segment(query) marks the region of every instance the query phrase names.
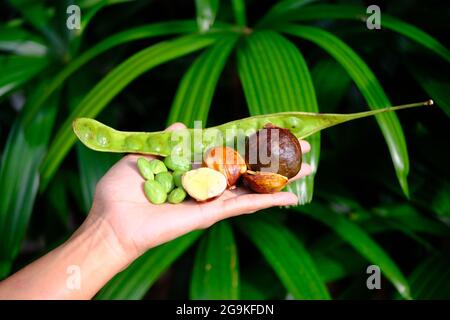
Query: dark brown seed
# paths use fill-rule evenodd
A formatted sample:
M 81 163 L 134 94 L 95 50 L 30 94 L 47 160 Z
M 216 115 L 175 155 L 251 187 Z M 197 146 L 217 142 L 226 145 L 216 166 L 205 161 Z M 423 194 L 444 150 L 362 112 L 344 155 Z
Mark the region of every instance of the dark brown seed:
M 246 142 L 245 159 L 250 170 L 254 171 L 269 172 L 277 173 L 288 178 L 292 178 L 300 171 L 302 160 L 302 153 L 300 144 L 298 140 L 288 129 L 277 127 L 269 123 L 264 126 L 264 128 L 247 138 Z

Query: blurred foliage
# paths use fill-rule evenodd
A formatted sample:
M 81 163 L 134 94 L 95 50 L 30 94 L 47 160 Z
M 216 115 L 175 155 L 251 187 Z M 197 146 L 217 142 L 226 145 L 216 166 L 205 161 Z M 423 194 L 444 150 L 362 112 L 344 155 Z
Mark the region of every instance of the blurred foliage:
M 316 174 L 292 186 L 304 205 L 286 209 L 276 209 L 219 223 L 208 230 L 192 233 L 149 251 L 100 290 L 98 299 L 184 298 L 243 299 L 333 299 L 450 298 L 449 273 L 450 182 L 448 132 L 450 110 L 448 5 L 440 1 L 377 1 L 381 9 L 381 30 L 369 30 L 365 25 L 367 1 L 249 0 L 143 1 L 109 0 L 49 1 L 8 0 L 0 12 L 0 135 L 1 147 L 0 188 L 0 279 L 5 277 L 62 242 L 77 228 L 89 210 L 96 183 L 118 157 L 92 152 L 77 142 L 69 124 L 78 116 L 92 116 L 120 129 L 154 131 L 163 129 L 163 124 L 181 120 L 190 126 L 197 119 L 212 125 L 254 114 L 294 110 L 330 112 L 353 112 L 392 105 L 434 99 L 437 106 L 377 117 L 376 122 L 369 119 L 331 129 L 310 139 L 313 152 L 307 156 Z M 366 267 L 371 264 L 379 265 L 383 274 L 382 290 L 369 291 L 366 287 Z M 66 8 L 73 3 L 81 7 L 81 30 L 68 30 Z

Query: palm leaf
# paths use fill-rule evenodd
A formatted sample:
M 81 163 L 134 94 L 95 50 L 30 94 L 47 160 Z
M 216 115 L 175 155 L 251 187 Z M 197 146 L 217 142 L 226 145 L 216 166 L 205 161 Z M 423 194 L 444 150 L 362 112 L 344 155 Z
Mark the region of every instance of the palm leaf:
M 330 297 L 326 287 L 308 252 L 300 241 L 283 225 L 278 221 L 274 219 L 268 219 L 260 214 L 256 217 L 251 216 L 239 219 L 239 226 L 242 232 L 247 235 L 260 251 L 271 266 L 287 290 L 291 294 L 297 299 L 329 299 Z
M 342 216 L 329 210 L 318 203 L 314 203 L 304 206 L 295 208 L 296 211 L 307 214 L 308 216 L 321 222 L 328 226 L 338 234 L 363 256 L 374 264 L 379 266 L 381 270 L 392 283 L 400 294 L 407 299 L 411 298 L 410 291 L 408 282 L 400 270 L 395 263 L 379 245 L 365 232 L 359 227 Z
M 39 37 L 34 34 L 27 31 L 21 28 L 17 27 L 0 27 L 0 50 L 13 54 L 22 56 L 26 56 L 43 57 L 47 54 L 47 48 L 45 42 Z
M 69 77 L 83 66 L 101 54 L 115 47 L 125 43 L 142 39 L 174 34 L 192 32 L 196 30 L 195 21 L 185 20 L 187 21 L 175 21 L 158 23 L 141 26 L 120 32 L 109 37 L 79 55 L 68 65 L 56 75 L 44 89 L 40 97 L 32 104 L 26 106 L 25 109 L 24 119 L 25 123 L 32 120 L 36 113 L 44 104 L 46 100 L 51 96 L 53 92 L 61 86 Z
M 144 296 L 151 286 L 166 269 L 182 254 L 197 240 L 203 231 L 195 231 L 167 243 L 154 248 L 150 250 L 136 260 L 125 270 L 118 274 L 99 292 L 95 298 L 99 300 L 118 300 L 123 299 L 136 300 L 140 299 Z
M 407 66 L 407 68 L 427 94 L 435 101 L 437 106 L 438 106 L 450 117 L 450 92 L 448 89 L 450 86 L 450 82 L 446 76 L 447 72 L 442 73 L 438 71 L 440 75 L 433 76 L 428 72 L 427 68 L 423 67 L 410 63 Z
M 0 214 L 0 279 L 9 274 L 12 263 L 18 254 L 29 222 L 35 198 L 38 190 L 39 180 L 38 169 L 46 150 L 52 127 L 56 114 L 58 103 L 56 94 L 38 114 L 32 123 L 26 126 L 19 120 L 13 125 L 11 136 L 15 139 L 8 139 L 2 157 L 0 173 Z M 41 86 L 34 91 L 35 96 L 39 94 Z
M 61 39 L 55 30 L 51 28 L 50 24 L 51 20 L 51 15 L 50 10 L 46 7 L 44 2 L 36 1 L 13 0 L 9 0 L 9 3 L 17 9 L 21 13 L 25 20 L 45 37 L 55 53 L 62 55 L 64 51 L 64 45 Z
M 222 221 L 211 228 L 206 236 L 202 240 L 199 247 L 198 247 L 191 279 L 190 294 L 190 299 L 238 299 L 239 287 L 239 276 L 238 257 L 236 245 L 231 227 L 227 221 Z
M 196 6 L 196 11 L 198 28 L 202 32 L 208 31 L 214 24 L 217 13 L 219 6 L 220 0 L 195 0 Z
M 47 58 L 43 57 L 20 56 L 8 55 L 0 55 L 0 97 L 16 89 L 37 75 L 47 66 L 49 62 Z
M 325 5 L 318 5 L 301 8 L 301 10 L 294 10 L 282 15 L 278 16 L 278 23 L 284 23 L 287 21 L 305 21 L 323 19 L 348 19 L 361 21 L 367 18 L 366 8 L 362 7 L 345 5 Z M 437 40 L 430 35 L 418 28 L 412 25 L 398 19 L 387 14 L 383 13 L 381 25 L 384 28 L 392 30 L 424 46 L 440 56 L 448 62 L 450 62 L 450 51 Z M 366 28 L 365 23 L 361 28 Z
M 328 32 L 314 27 L 289 25 L 281 28 L 284 32 L 312 41 L 326 51 L 337 60 L 348 73 L 355 83 L 369 105 L 373 109 L 385 108 L 391 104 L 379 82 L 371 70 L 357 54 L 348 46 L 338 38 Z M 404 134 L 397 116 L 393 113 L 375 115 L 390 151 L 395 170 L 402 189 L 406 196 L 409 196 L 409 191 L 407 179 L 409 171 L 409 159 Z
M 95 117 L 116 95 L 132 81 L 143 73 L 163 63 L 211 45 L 221 34 L 206 34 L 200 35 L 188 36 L 169 41 L 162 42 L 145 49 L 137 53 L 122 63 L 112 71 L 96 85 L 70 115 L 57 133 L 50 147 L 47 155 L 41 167 L 42 180 L 41 180 L 43 190 L 54 174 L 67 153 L 73 145 L 76 139 L 72 131 L 72 122 L 77 118 L 81 116 Z
M 274 21 L 276 21 L 281 17 L 296 9 L 299 9 L 316 0 L 283 0 L 278 2 L 270 8 L 266 14 L 260 19 L 256 25 L 258 27 L 263 27 L 269 24 Z
M 247 22 L 246 14 L 245 1 L 243 0 L 232 0 L 232 6 L 235 19 L 238 26 L 246 26 Z
M 448 284 L 450 283 L 450 261 L 448 252 L 444 252 L 433 255 L 418 265 L 408 278 L 411 285 L 411 293 L 413 298 L 426 300 L 430 299 L 437 300 L 446 300 L 450 299 L 450 288 Z
M 299 111 L 318 112 L 318 108 L 314 89 L 311 77 L 305 61 L 298 49 L 290 42 L 275 32 L 269 31 L 255 31 L 238 48 L 238 69 L 251 115 L 288 111 Z M 298 195 L 300 204 L 306 203 L 312 200 L 314 175 L 317 169 L 320 152 L 320 136 L 318 132 L 308 139 L 311 145 L 311 152 L 304 157 L 304 161 L 310 163 L 314 173 L 304 179 L 291 184 L 288 188 Z
M 335 112 L 339 104 L 344 96 L 350 88 L 351 84 L 351 79 L 341 65 L 330 59 L 325 59 L 319 61 L 314 67 L 311 72 L 312 77 L 320 109 L 329 112 Z
M 13 125 L 16 129 L 10 131 L 7 144 L 4 152 L 0 172 L 0 185 L 8 185 L 13 181 L 17 182 L 21 181 L 30 187 L 36 188 L 34 182 L 38 176 L 38 161 L 42 161 L 43 156 L 42 149 L 46 149 L 53 126 L 54 121 L 45 121 L 45 128 L 35 124 L 35 119 L 40 117 L 41 110 L 52 104 L 47 101 L 72 73 L 99 54 L 113 47 L 126 42 L 147 37 L 187 31 L 195 29 L 195 24 L 191 21 L 182 21 L 157 24 L 134 28 L 117 34 L 105 40 L 83 54 L 57 75 L 50 84 L 44 84 L 39 87 L 39 94 L 28 100 L 21 117 Z M 35 192 L 25 192 L 19 196 L 13 196 L 7 192 L 0 194 L 0 200 L 3 205 L 2 210 L 21 210 L 20 214 L 24 216 L 23 221 L 28 221 L 35 197 Z M 106 168 L 106 164 L 102 168 L 89 173 L 87 168 L 81 165 L 83 189 L 84 208 L 90 207 L 94 183 L 99 178 L 99 174 Z M 43 136 L 39 143 L 40 148 L 31 147 L 24 143 L 24 128 L 34 128 L 25 132 L 32 135 L 37 132 Z M 26 159 L 34 163 L 33 167 L 28 170 L 10 170 L 18 164 L 18 159 Z M 11 257 L 5 258 L 8 265 L 11 259 L 15 257 L 16 252 L 12 252 Z M 17 232 L 17 237 L 21 240 L 21 234 Z M 156 58 L 157 63 L 165 62 Z M 178 54 L 183 55 L 183 49 Z M 110 164 L 112 160 L 104 162 Z M 25 230 L 26 225 L 20 227 Z M 175 44 L 173 51 L 177 49 Z M 28 209 L 22 209 L 22 205 Z M 158 51 L 163 54 L 164 50 Z M 16 246 L 11 243 L 11 247 Z
M 221 73 L 232 50 L 238 38 L 237 34 L 224 37 L 219 41 L 197 58 L 195 62 L 185 74 L 180 84 L 174 99 L 167 121 L 167 126 L 177 121 L 184 122 L 189 128 L 193 126 L 194 121 L 200 121 L 205 126 L 216 86 Z

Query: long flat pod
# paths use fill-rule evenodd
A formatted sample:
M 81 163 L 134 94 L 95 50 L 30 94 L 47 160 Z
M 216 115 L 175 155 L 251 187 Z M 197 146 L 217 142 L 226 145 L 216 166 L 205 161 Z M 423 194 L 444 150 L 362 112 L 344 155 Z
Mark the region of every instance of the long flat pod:
M 74 132 L 81 141 L 88 147 L 94 150 L 106 152 L 131 153 L 138 153 L 165 156 L 169 155 L 174 149 L 180 146 L 180 139 L 184 137 L 191 138 L 189 148 L 196 153 L 201 152 L 210 147 L 224 143 L 234 142 L 242 136 L 249 136 L 269 123 L 288 129 L 299 139 L 303 139 L 317 132 L 341 123 L 382 113 L 415 107 L 432 105 L 433 101 L 429 100 L 422 103 L 416 103 L 350 114 L 333 114 L 298 112 L 285 112 L 254 116 L 229 122 L 218 126 L 205 129 L 184 129 L 168 132 L 164 131 L 154 132 L 132 132 L 118 131 L 91 118 L 78 118 L 73 123 Z M 195 139 L 199 134 L 201 139 Z

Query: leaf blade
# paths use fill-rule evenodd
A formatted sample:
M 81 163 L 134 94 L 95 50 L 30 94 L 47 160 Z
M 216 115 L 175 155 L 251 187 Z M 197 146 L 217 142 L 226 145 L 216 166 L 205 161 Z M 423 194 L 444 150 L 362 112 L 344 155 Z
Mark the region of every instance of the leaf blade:
M 0 279 L 9 274 L 11 265 L 18 253 L 28 225 L 39 184 L 39 177 L 38 168 L 45 153 L 47 144 L 50 137 L 51 127 L 55 120 L 58 103 L 57 95 L 39 112 L 32 124 L 26 126 L 19 120 L 14 124 L 2 156 L 0 172 L 0 187 L 2 191 L 0 195 Z M 38 87 L 34 94 L 40 94 L 40 87 Z
M 200 32 L 205 32 L 209 30 L 214 24 L 217 13 L 219 6 L 219 0 L 195 0 L 197 20 L 198 28 Z
M 338 214 L 329 211 L 323 206 L 317 203 L 312 203 L 307 206 L 297 207 L 295 210 L 321 222 L 327 225 L 363 256 L 371 262 L 379 266 L 381 270 L 392 283 L 403 297 L 410 299 L 410 291 L 408 282 L 398 267 L 379 245 L 365 232 L 359 227 Z
M 305 61 L 299 50 L 290 42 L 279 34 L 269 31 L 261 31 L 252 33 L 238 49 L 238 69 L 244 91 L 251 115 L 297 110 L 312 112 L 318 112 L 318 106 L 310 73 Z M 320 137 L 318 133 L 308 139 L 311 145 L 311 152 L 304 155 L 304 161 L 310 163 L 312 170 L 312 174 L 306 178 L 290 184 L 288 189 L 298 195 L 300 205 L 312 200 L 314 176 L 317 169 L 320 153 Z
M 289 230 L 274 219 L 266 220 L 260 215 L 257 217 L 246 217 L 239 220 L 238 225 L 243 233 L 252 241 L 261 252 L 273 269 L 283 284 L 296 299 L 330 299 L 329 294 L 317 270 L 311 257 L 298 238 L 295 237 Z
M 306 21 L 324 19 L 332 19 L 361 20 L 365 21 L 367 17 L 366 8 L 348 5 L 336 5 L 320 4 L 322 5 L 309 6 L 297 11 L 292 11 L 277 17 L 281 23 L 285 23 L 287 21 Z M 427 33 L 416 27 L 406 22 L 383 13 L 382 20 L 382 27 L 396 32 L 431 50 L 448 62 L 450 62 L 450 51 L 436 39 Z
M 144 25 L 120 32 L 109 37 L 82 53 L 67 66 L 56 75 L 44 89 L 41 96 L 33 104 L 25 106 L 25 122 L 31 121 L 36 113 L 44 104 L 47 99 L 76 71 L 102 53 L 115 47 L 125 43 L 142 39 L 165 35 L 192 32 L 196 30 L 195 21 L 186 20 L 166 22 Z
M 284 31 L 289 34 L 301 37 L 316 44 L 326 51 L 338 61 L 351 77 L 364 97 L 371 109 L 376 109 L 390 106 L 391 104 L 383 89 L 373 73 L 361 58 L 348 46 L 342 41 L 330 33 L 315 27 L 290 25 L 280 28 Z M 389 149 L 399 183 L 405 195 L 409 198 L 409 191 L 407 179 L 409 171 L 409 159 L 404 134 L 399 121 L 396 115 L 392 113 L 383 113 L 375 116 Z
M 211 228 L 208 232 L 207 236 L 203 238 L 198 248 L 191 277 L 190 294 L 191 299 L 223 300 L 238 299 L 239 289 L 239 273 L 237 249 L 232 230 L 230 224 L 226 221 L 222 221 Z
M 182 122 L 189 127 L 193 126 L 194 121 L 201 121 L 205 126 L 217 83 L 228 58 L 238 38 L 238 35 L 231 35 L 220 40 L 214 45 L 199 56 L 185 74 L 182 79 L 177 90 L 167 121 L 167 126 L 178 121 Z
M 57 133 L 43 162 L 41 167 L 42 181 L 42 189 L 44 189 L 67 153 L 73 145 L 76 139 L 72 132 L 72 123 L 78 116 L 96 116 L 114 96 L 133 80 L 140 75 L 158 65 L 180 56 L 190 53 L 210 45 L 214 42 L 217 35 L 194 35 L 160 43 L 145 49 L 137 53 L 122 63 L 112 71 L 96 85 L 70 115 Z
M 408 277 L 411 285 L 411 292 L 414 299 L 426 300 L 430 299 L 439 300 L 445 300 L 450 298 L 450 292 L 448 284 L 450 280 L 450 261 L 448 258 L 448 252 L 441 252 L 443 253 L 438 253 L 430 257 L 418 265 Z
M 151 286 L 164 271 L 199 238 L 203 231 L 195 231 L 167 243 L 151 249 L 136 260 L 126 269 L 117 275 L 104 286 L 95 298 L 97 300 L 123 300 L 121 299 L 134 300 L 141 299 Z
M 1 71 L 0 76 L 0 97 L 16 89 L 20 86 L 33 78 L 41 72 L 49 64 L 49 60 L 47 58 L 26 56 L 4 55 L 0 55 L 0 67 Z
M 232 6 L 234 15 L 237 25 L 242 27 L 247 25 L 247 21 L 246 14 L 245 1 L 243 0 L 232 0 Z

